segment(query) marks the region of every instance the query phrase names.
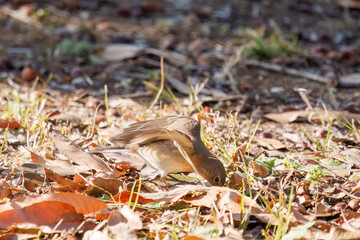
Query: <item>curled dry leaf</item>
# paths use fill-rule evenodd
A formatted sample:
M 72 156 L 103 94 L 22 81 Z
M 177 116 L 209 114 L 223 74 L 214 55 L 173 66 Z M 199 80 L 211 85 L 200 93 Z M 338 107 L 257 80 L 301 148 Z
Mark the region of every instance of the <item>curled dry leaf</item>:
M 63 191 L 72 192 L 77 191 L 81 192 L 86 189 L 86 186 L 83 184 L 79 184 L 72 181 L 54 172 L 49 169 L 44 168 L 45 173 L 47 178 L 48 178 L 56 182 L 58 185 L 59 186 L 55 188 L 59 191 Z
M 110 171 L 112 170 L 109 167 L 103 160 L 96 156 L 94 156 L 86 152 L 58 131 L 54 130 L 52 133 L 52 138 L 55 142 L 55 144 L 58 149 L 61 153 L 72 161 L 80 165 L 81 166 L 85 166 L 89 168 L 90 169 Z

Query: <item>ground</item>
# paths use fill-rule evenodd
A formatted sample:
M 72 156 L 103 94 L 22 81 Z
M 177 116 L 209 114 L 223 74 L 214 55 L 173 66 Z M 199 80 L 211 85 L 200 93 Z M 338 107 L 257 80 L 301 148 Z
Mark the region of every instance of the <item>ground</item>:
M 6 238 L 18 233 L 29 238 L 88 238 L 95 237 L 125 239 L 212 239 L 359 239 L 359 176 L 360 64 L 359 27 L 360 5 L 357 0 L 335 1 L 326 0 L 234 1 L 170 1 L 150 0 L 128 1 L 96 0 L 71 0 L 53 1 L 14 0 L 0 2 L 0 156 L 1 164 L 0 197 L 0 232 Z M 202 128 L 201 137 L 208 149 L 222 161 L 227 173 L 226 186 L 211 186 L 195 174 L 174 174 L 164 180 L 156 177 L 157 172 L 144 167 L 144 161 L 130 149 L 116 153 L 97 150 L 112 145 L 110 139 L 134 122 L 163 117 L 170 115 L 189 115 L 201 122 Z

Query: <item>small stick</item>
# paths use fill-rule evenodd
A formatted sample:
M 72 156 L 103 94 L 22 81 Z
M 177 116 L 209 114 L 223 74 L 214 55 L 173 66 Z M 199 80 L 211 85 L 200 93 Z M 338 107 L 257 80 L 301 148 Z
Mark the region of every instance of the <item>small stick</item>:
M 243 60 L 243 63 L 248 66 L 260 67 L 266 70 L 270 70 L 272 71 L 279 72 L 298 77 L 308 78 L 307 79 L 328 84 L 332 84 L 336 85 L 336 82 L 335 82 L 331 79 L 315 74 L 307 72 L 297 70 L 292 68 L 288 68 L 277 64 L 268 63 L 255 60 Z

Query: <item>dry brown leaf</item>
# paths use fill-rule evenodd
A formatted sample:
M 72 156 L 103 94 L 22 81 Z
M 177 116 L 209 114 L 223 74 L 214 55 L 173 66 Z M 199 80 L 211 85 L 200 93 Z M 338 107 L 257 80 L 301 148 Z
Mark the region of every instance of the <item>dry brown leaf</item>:
M 234 214 L 238 214 L 243 213 L 251 209 L 251 213 L 262 213 L 261 206 L 256 203 L 256 201 L 244 195 L 239 194 L 237 191 L 228 188 L 222 187 L 217 187 L 214 186 L 204 189 L 206 191 L 199 191 L 205 193 L 195 197 L 185 197 L 183 201 L 190 203 L 195 206 L 205 206 L 210 208 L 213 207 L 213 203 L 215 203 L 220 212 L 224 210 L 229 211 Z
M 268 175 L 270 170 L 263 165 L 259 163 L 252 161 L 249 164 L 249 168 L 250 174 L 255 176 L 258 177 L 264 177 Z
M 306 119 L 308 115 L 309 115 L 307 111 L 291 111 L 287 112 L 277 113 L 273 113 L 265 114 L 264 117 L 265 117 L 279 123 L 283 123 L 282 124 L 293 122 L 299 118 L 301 118 Z
M 144 53 L 148 54 L 152 54 L 158 56 L 160 59 L 160 57 L 164 57 L 164 59 L 171 64 L 179 67 L 184 65 L 188 62 L 188 58 L 184 55 L 178 53 L 174 51 L 169 51 L 161 50 L 153 48 L 146 48 L 144 51 Z
M 351 120 L 360 120 L 360 114 L 351 113 L 347 111 L 340 111 L 330 110 L 326 111 L 324 110 L 320 110 L 308 111 L 303 110 L 299 111 L 292 111 L 280 113 L 272 113 L 264 115 L 267 118 L 282 124 L 293 122 L 297 120 L 308 120 L 309 122 L 316 123 L 327 122 L 331 121 L 332 118 L 336 119 L 343 120 L 342 116 L 346 118 L 347 120 L 351 122 Z
M 343 216 L 340 217 L 336 222 L 341 225 L 344 229 L 346 229 L 350 231 L 354 231 L 354 229 L 358 229 L 360 227 L 360 213 L 355 212 L 351 211 L 346 211 Z M 358 231 L 360 230 L 356 230 Z
M 119 223 L 126 223 L 129 228 L 133 230 L 137 230 L 141 229 L 143 225 L 139 215 L 134 212 L 126 205 L 125 205 L 119 210 L 113 210 L 110 214 L 108 219 L 108 223 L 110 228 L 116 227 Z
M 113 197 L 116 202 L 126 203 L 130 201 L 130 196 L 132 195 L 131 200 L 133 203 L 134 201 L 135 203 L 137 197 L 138 199 L 139 204 L 140 203 L 145 204 L 152 202 L 154 202 L 156 201 L 152 199 L 148 199 L 141 196 L 139 194 L 138 198 L 137 195 L 136 193 L 131 194 L 131 192 L 129 191 L 123 191 L 120 193 L 118 193 Z
M 243 188 L 245 183 L 246 185 L 247 183 L 247 182 L 246 178 L 242 177 L 241 175 L 236 172 L 230 177 L 229 182 L 229 186 L 234 186 L 239 188 Z
M 285 145 L 281 142 L 278 140 L 270 138 L 267 138 L 257 137 L 255 135 L 254 139 L 260 146 L 265 147 L 270 150 L 286 149 L 286 145 Z
M 354 88 L 359 87 L 360 85 L 360 73 L 354 73 L 349 75 L 341 76 L 339 78 L 339 85 L 343 87 Z M 358 1 L 359 6 L 358 6 L 360 9 L 360 1 Z
M 94 156 L 86 152 L 81 148 L 79 147 L 69 139 L 59 132 L 55 130 L 52 133 L 52 138 L 55 142 L 55 144 L 59 151 L 73 162 L 77 163 L 81 166 L 85 166 L 89 168 L 90 169 L 110 171 L 112 170 L 109 167 L 103 160 L 96 156 Z
M 140 53 L 140 51 L 144 50 L 144 47 L 142 46 L 137 45 L 133 44 L 112 44 L 105 47 L 101 57 L 108 61 L 121 61 L 127 59 L 132 58 L 136 56 Z
M 80 166 L 74 166 L 70 168 L 64 168 L 57 166 L 43 164 L 35 163 L 24 163 L 24 164 L 17 168 L 16 167 L 16 171 L 29 173 L 33 173 L 39 175 L 44 175 L 45 173 L 44 168 L 50 169 L 51 170 L 62 176 L 66 176 L 73 175 L 78 172 L 80 173 L 88 171 L 89 169 L 88 167 Z
M 40 226 L 46 225 L 47 226 L 54 227 L 62 219 L 59 230 L 64 229 L 64 224 L 75 226 L 79 226 L 83 220 L 83 215 L 76 212 L 74 207 L 70 204 L 64 203 L 57 201 L 41 201 L 22 208 L 18 208 L 7 211 L 0 213 L 0 228 L 7 228 L 13 224 L 26 223 L 31 223 Z
M 2 199 L 6 198 L 11 197 L 12 193 L 9 183 L 4 179 L 0 179 L 0 199 Z
M 44 158 L 32 152 L 30 152 L 31 159 L 33 163 L 46 165 L 48 164 L 52 166 L 57 166 L 65 168 L 70 168 L 72 169 L 77 166 L 75 166 L 68 160 L 52 159 Z
M 0 119 L 0 128 L 19 128 L 23 126 L 17 121 L 13 119 Z
M 45 164 L 46 162 L 42 157 L 32 152 L 30 152 L 31 159 L 33 163 L 36 163 Z
M 115 210 L 111 211 L 111 212 L 108 219 L 108 228 L 112 231 L 114 239 L 127 239 L 131 240 L 133 239 L 137 239 L 137 235 L 134 231 L 142 228 L 142 223 L 138 215 L 131 211 L 132 210 L 127 207 L 129 206 L 124 205 L 122 209 L 119 211 L 120 210 Z
M 92 184 L 87 190 L 87 194 L 92 195 L 97 195 L 101 194 L 105 192 L 109 192 L 111 194 L 117 194 L 119 191 L 120 186 L 122 186 L 122 181 L 118 179 L 107 179 L 100 177 L 96 177 L 96 178 L 92 180 Z
M 174 188 L 168 191 L 161 192 L 147 193 L 141 193 L 140 195 L 145 198 L 150 199 L 157 201 L 171 202 L 175 202 L 177 201 L 191 191 L 194 191 L 206 189 L 202 186 L 196 185 L 179 185 Z
M 75 183 L 69 179 L 66 178 L 54 172 L 49 169 L 44 168 L 45 173 L 46 177 L 54 181 L 61 187 L 62 191 L 66 191 L 73 192 L 77 190 L 82 187 L 84 188 L 84 186 L 79 184 Z M 57 189 L 58 190 L 59 190 L 58 186 Z
M 344 156 L 344 160 L 348 163 L 352 165 L 355 165 L 358 169 L 360 165 L 360 150 L 355 148 L 350 148 L 340 152 L 339 154 L 343 155 Z
M 145 163 L 144 159 L 138 154 L 134 154 L 134 153 L 130 151 L 124 150 L 125 151 L 111 152 L 103 152 L 103 156 L 104 155 L 106 159 L 111 159 L 117 164 L 125 163 L 126 164 L 130 167 L 139 170 L 141 170 Z
M 349 8 L 360 9 L 360 1 L 358 0 L 335 0 L 338 5 L 345 8 Z
M 84 215 L 96 212 L 107 208 L 107 204 L 95 198 L 88 196 L 78 194 L 74 193 L 53 193 L 49 194 L 45 194 L 37 196 L 29 196 L 20 198 L 6 204 L 0 206 L 0 213 L 10 210 L 24 208 L 33 204 L 38 203 L 49 201 L 56 201 L 72 205 L 75 209 L 76 213 L 79 213 Z
M 187 237 L 183 238 L 183 240 L 204 240 L 206 239 L 195 236 L 185 236 Z

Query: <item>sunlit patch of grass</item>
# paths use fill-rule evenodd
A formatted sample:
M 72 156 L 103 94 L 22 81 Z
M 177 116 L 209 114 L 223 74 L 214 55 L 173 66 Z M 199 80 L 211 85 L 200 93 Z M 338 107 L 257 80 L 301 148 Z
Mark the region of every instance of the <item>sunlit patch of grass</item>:
M 246 48 L 245 51 L 245 56 L 262 60 L 270 60 L 277 57 L 288 56 L 304 55 L 303 51 L 299 46 L 296 36 L 289 40 L 285 38 L 278 28 L 274 28 L 271 33 L 267 35 L 265 27 L 261 27 L 254 30 L 252 29 L 247 29 L 242 33 L 247 39 L 245 43 Z
M 181 105 L 179 100 L 172 91 L 171 89 L 167 88 L 165 88 L 161 93 L 160 98 L 170 103 L 173 102 L 175 103 L 179 110 L 179 112 L 183 113 L 184 111 L 183 106 Z M 146 81 L 142 82 L 154 90 L 156 94 L 157 94 L 159 90 L 160 92 L 160 88 L 156 86 L 150 82 Z
M 351 131 L 354 135 L 356 140 L 360 143 L 360 134 L 359 129 L 355 126 L 355 122 L 354 121 L 350 123 L 350 121 L 346 119 L 343 115 L 341 115 L 342 119 L 343 120 L 340 120 L 338 119 L 339 122 Z M 360 125 L 360 121 L 358 118 L 357 123 L 359 125 Z
M 300 127 L 298 127 L 303 134 L 316 146 L 318 150 L 325 154 L 326 150 L 327 150 L 327 146 L 332 125 L 334 119 L 331 119 L 330 123 L 329 124 L 327 132 L 326 137 L 323 144 L 321 144 L 320 140 L 313 138 L 306 132 Z
M 319 166 L 315 167 L 307 173 L 306 177 L 304 178 L 315 182 L 318 182 L 321 178 L 325 176 L 329 176 L 330 174 L 325 171 L 324 170 L 322 167 Z

